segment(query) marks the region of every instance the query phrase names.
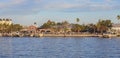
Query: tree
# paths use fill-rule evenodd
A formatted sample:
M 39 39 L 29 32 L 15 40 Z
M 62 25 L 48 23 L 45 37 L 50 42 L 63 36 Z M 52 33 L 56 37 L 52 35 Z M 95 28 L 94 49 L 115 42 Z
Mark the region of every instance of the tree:
M 112 23 L 111 20 L 99 20 L 99 22 L 97 24 L 97 31 L 101 33 L 102 35 L 104 31 L 105 32 L 110 28 L 112 27 Z
M 95 24 L 89 24 L 88 27 L 88 31 L 91 33 L 95 33 L 97 30 L 97 28 Z
M 34 22 L 34 26 L 35 25 L 38 23 Z
M 117 19 L 120 20 L 120 15 L 119 16 L 118 14 Z
M 79 18 L 76 18 L 76 19 L 77 24 L 80 20 Z
M 64 21 L 62 22 L 62 26 L 64 29 L 65 34 L 69 25 L 69 22 L 68 21 Z
M 77 24 L 73 24 L 72 31 L 75 32 L 80 32 L 81 28 L 81 25 Z
M 13 27 L 14 28 L 13 31 L 20 31 L 22 28 L 23 27 L 19 24 L 14 24 Z
M 46 29 L 51 28 L 55 25 L 55 22 L 48 20 L 47 22 L 43 24 L 40 28 Z

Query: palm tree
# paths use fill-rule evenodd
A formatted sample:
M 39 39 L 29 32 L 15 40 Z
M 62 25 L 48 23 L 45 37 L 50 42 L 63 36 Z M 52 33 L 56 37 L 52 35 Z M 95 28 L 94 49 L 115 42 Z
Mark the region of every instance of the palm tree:
M 80 20 L 79 18 L 76 18 L 76 19 L 77 24 Z
M 120 15 L 119 16 L 118 14 L 117 19 L 120 20 Z
M 35 25 L 38 23 L 34 22 L 34 26 Z

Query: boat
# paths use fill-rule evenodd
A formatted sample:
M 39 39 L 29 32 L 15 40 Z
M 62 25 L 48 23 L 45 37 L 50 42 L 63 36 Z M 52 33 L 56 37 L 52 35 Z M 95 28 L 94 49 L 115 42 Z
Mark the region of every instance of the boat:
M 102 36 L 103 38 L 107 38 L 116 37 L 116 35 L 115 34 L 111 34 L 107 33 L 109 34 L 103 34 Z

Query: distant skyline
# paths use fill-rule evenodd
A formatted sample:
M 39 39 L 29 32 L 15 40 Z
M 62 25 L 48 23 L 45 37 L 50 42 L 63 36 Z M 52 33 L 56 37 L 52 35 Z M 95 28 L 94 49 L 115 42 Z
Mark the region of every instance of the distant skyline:
M 11 18 L 13 21 L 13 23 L 18 23 L 24 25 L 30 25 L 35 23 L 33 22 L 37 22 L 38 25 L 40 25 L 44 23 L 45 22 L 50 19 L 50 20 L 58 22 L 64 21 L 65 20 L 71 23 L 75 23 L 76 22 L 75 20 L 76 18 L 80 18 L 80 24 L 86 23 L 84 24 L 91 23 L 95 23 L 100 19 L 108 19 L 112 20 L 112 22 L 116 23 L 120 22 L 120 21 L 118 21 L 116 17 L 118 16 L 116 15 L 120 15 L 120 0 L 0 0 L 0 18 Z

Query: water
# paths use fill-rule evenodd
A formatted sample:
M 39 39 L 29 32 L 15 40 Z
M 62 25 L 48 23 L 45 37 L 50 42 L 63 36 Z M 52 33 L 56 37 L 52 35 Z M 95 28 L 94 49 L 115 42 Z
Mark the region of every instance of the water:
M 13 37 L 0 37 L 0 58 L 120 58 L 120 38 L 113 38 L 109 39 L 105 38 L 89 37 L 47 37 L 35 38 L 25 37 L 21 38 Z

